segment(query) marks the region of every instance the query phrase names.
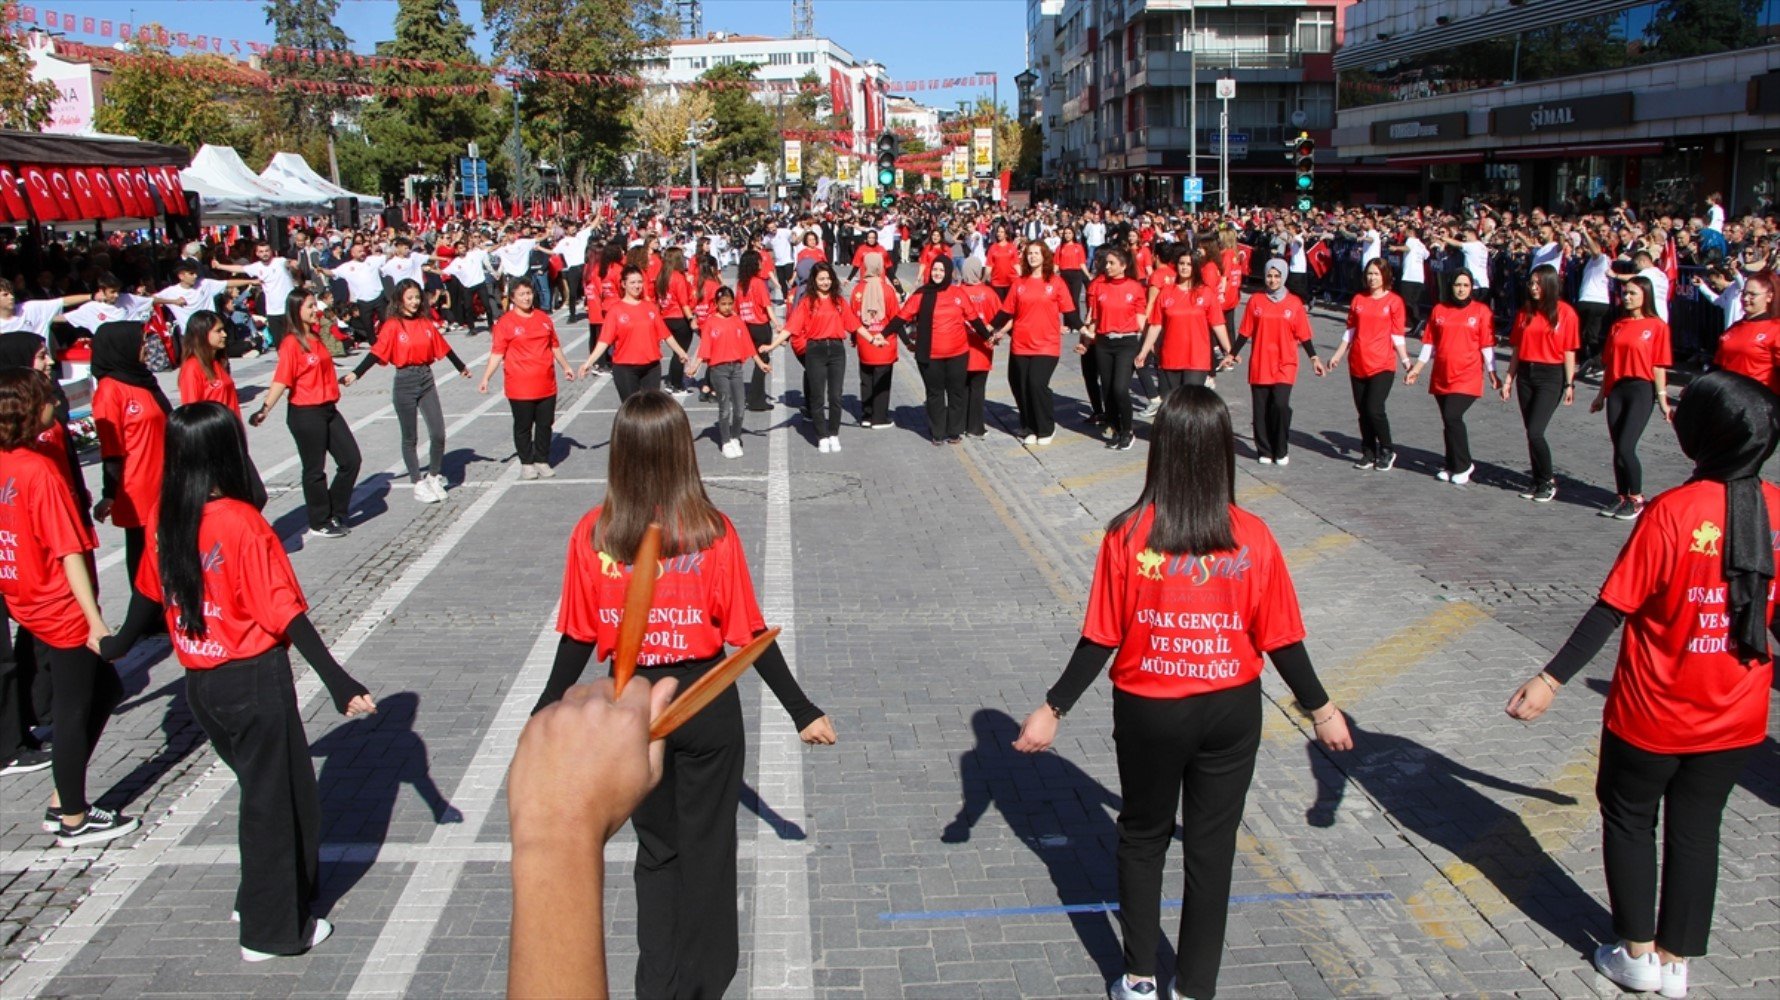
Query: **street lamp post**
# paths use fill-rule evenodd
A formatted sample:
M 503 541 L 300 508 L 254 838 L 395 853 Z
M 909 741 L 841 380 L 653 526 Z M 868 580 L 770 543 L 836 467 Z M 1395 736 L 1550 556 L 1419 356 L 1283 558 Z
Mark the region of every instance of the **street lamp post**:
M 691 162 L 690 184 L 691 202 L 691 211 L 696 216 L 700 210 L 699 201 L 700 185 L 698 171 L 697 151 L 703 145 L 703 133 L 714 126 L 714 121 L 709 119 L 688 123 L 687 137 L 683 144 L 688 148 Z

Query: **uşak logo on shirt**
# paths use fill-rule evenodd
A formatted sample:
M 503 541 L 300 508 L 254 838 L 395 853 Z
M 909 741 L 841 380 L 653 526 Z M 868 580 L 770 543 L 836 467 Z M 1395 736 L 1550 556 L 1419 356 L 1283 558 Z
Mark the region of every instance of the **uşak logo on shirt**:
M 1190 554 L 1169 556 L 1146 547 L 1136 554 L 1139 577 L 1160 582 L 1167 577 L 1183 577 L 1193 586 L 1201 586 L 1215 578 L 1243 580 L 1251 564 L 1249 547 L 1245 545 L 1233 553 L 1215 554 L 1196 556 Z

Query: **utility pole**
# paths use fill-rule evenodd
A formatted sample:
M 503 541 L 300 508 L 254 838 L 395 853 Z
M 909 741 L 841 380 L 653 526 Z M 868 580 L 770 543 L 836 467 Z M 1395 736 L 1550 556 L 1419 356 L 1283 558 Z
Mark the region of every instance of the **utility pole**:
M 689 124 L 684 145 L 688 148 L 691 161 L 690 188 L 691 198 L 691 211 L 695 216 L 700 212 L 699 196 L 700 192 L 698 168 L 698 150 L 703 144 L 703 135 L 716 124 L 713 119 L 703 119 Z
M 1197 71 L 1196 56 L 1197 41 L 1196 20 L 1196 0 L 1189 0 L 1189 143 L 1189 175 L 1197 178 L 1197 111 L 1196 88 Z

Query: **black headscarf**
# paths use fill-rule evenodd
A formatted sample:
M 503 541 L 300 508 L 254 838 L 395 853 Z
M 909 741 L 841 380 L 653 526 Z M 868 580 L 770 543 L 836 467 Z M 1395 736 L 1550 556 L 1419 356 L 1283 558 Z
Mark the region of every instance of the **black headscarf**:
M 96 380 L 113 379 L 122 383 L 150 391 L 163 411 L 170 412 L 172 407 L 155 376 L 141 360 L 144 331 L 143 323 L 135 321 L 114 321 L 100 325 L 94 337 L 92 360 L 92 375 Z
M 29 368 L 35 370 L 34 363 L 38 352 L 45 349 L 45 340 L 28 330 L 0 334 L 0 369 L 13 368 Z M 82 471 L 79 455 L 71 436 L 64 434 L 65 456 L 83 521 L 91 525 L 90 514 L 91 500 Z M 54 407 L 55 419 L 65 427 L 71 419 L 70 403 L 59 381 L 53 377 L 49 381 Z
M 1682 451 L 1696 463 L 1692 479 L 1725 483 L 1726 495 L 1723 565 L 1731 623 L 1730 631 L 1739 660 L 1765 662 L 1769 659 L 1767 636 L 1767 594 L 1775 573 L 1771 528 L 1759 473 L 1780 442 L 1780 414 L 1775 395 L 1758 382 L 1740 374 L 1719 370 L 1695 379 L 1684 392 L 1673 419 Z
M 941 256 L 935 258 L 922 276 L 924 282 L 920 290 L 922 297 L 915 326 L 915 340 L 914 351 L 919 361 L 931 360 L 931 348 L 934 310 L 942 292 L 952 284 L 953 266 L 950 258 Z M 932 269 L 935 265 L 944 267 L 944 276 L 937 283 L 930 279 Z

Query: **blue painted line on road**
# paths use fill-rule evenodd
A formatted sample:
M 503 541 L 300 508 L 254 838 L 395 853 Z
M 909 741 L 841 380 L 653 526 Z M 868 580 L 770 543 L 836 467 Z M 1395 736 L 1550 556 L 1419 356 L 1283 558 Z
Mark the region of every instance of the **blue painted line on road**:
M 1113 901 L 1092 903 L 1021 907 L 930 911 L 885 912 L 879 915 L 879 920 L 891 922 L 973 919 L 983 919 L 1010 916 L 1045 915 L 1063 915 L 1083 913 L 1117 912 L 1120 904 Z M 1393 894 L 1386 892 L 1293 892 L 1238 895 L 1230 896 L 1230 905 L 1247 905 L 1318 900 L 1345 901 L 1375 901 L 1393 899 Z M 1182 900 L 1164 900 L 1162 906 L 1166 909 L 1181 908 Z

